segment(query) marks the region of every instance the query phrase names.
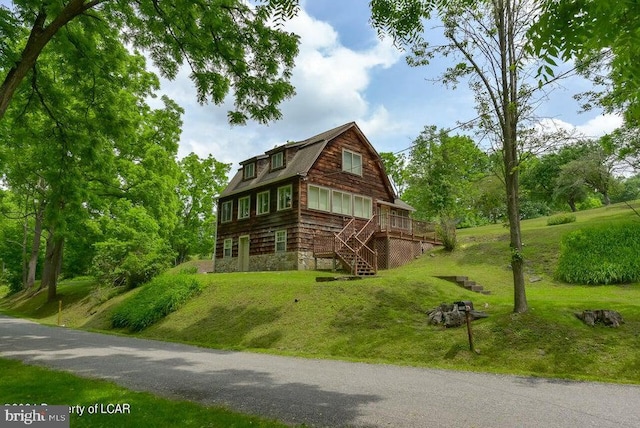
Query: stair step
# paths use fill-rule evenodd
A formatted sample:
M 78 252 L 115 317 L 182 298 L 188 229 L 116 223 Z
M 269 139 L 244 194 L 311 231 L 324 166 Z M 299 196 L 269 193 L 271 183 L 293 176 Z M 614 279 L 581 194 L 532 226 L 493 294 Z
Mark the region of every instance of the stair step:
M 453 282 L 462 287 L 470 291 L 471 291 L 487 295 L 490 294 L 490 291 L 486 290 L 485 291 L 483 286 L 478 284 L 474 280 L 469 280 L 467 276 L 447 275 L 449 276 L 434 276 L 437 278 L 449 281 L 449 282 Z
M 448 275 L 445 275 L 441 276 L 434 276 L 437 278 L 453 282 L 460 282 L 468 280 L 468 277 L 466 276 L 460 276 L 452 275 L 454 276 Z

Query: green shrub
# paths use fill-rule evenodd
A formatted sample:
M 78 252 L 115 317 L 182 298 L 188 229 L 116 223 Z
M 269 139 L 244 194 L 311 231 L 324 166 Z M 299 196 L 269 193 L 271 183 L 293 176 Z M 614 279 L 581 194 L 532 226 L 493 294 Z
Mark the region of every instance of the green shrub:
M 552 216 L 547 219 L 547 226 L 556 225 L 571 223 L 576 221 L 576 216 L 573 214 L 565 213 L 567 214 L 560 214 Z
M 439 224 L 436 227 L 436 231 L 438 238 L 443 244 L 445 250 L 449 251 L 453 251 L 457 247 L 456 226 L 455 221 L 450 219 L 441 219 Z
M 153 324 L 178 308 L 191 297 L 200 291 L 199 283 L 193 276 L 185 275 L 162 275 L 155 278 L 144 286 L 137 294 L 123 302 L 112 314 L 111 320 L 113 328 L 128 328 L 132 331 L 140 331 Z
M 602 202 L 599 197 L 592 196 L 588 196 L 584 201 L 577 203 L 577 209 L 581 211 L 596 208 L 598 208 L 602 206 Z
M 635 282 L 640 281 L 640 228 L 640 224 L 635 223 L 604 224 L 571 232 L 564 236 L 561 242 L 556 277 L 561 280 L 571 283 L 590 284 L 615 284 Z

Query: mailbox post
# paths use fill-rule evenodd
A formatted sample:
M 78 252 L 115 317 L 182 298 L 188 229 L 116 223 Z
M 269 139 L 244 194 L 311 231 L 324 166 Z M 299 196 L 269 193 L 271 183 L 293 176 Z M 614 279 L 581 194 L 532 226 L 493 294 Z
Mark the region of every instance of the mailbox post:
M 470 351 L 475 352 L 473 341 L 473 337 L 471 325 L 471 307 L 467 305 L 465 307 L 465 315 L 468 333 L 468 337 L 469 341 Z
M 459 301 L 454 303 L 458 308 L 459 311 L 465 311 L 465 317 L 467 328 L 470 351 L 476 352 L 474 347 L 473 340 L 473 335 L 471 325 L 471 312 L 474 308 L 473 307 L 473 303 L 470 301 Z

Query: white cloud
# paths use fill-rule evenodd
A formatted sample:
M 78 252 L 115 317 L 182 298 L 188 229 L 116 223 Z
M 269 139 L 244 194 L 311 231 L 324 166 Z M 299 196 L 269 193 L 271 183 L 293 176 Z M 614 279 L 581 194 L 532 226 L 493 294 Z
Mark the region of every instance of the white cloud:
M 594 117 L 579 125 L 574 125 L 558 119 L 544 119 L 539 122 L 538 126 L 542 129 L 548 131 L 554 131 L 563 130 L 568 131 L 577 137 L 584 138 L 598 138 L 609 133 L 622 126 L 623 120 L 621 116 L 614 114 L 602 114 Z
M 589 120 L 584 124 L 576 126 L 579 132 L 587 136 L 599 137 L 610 133 L 624 124 L 621 116 L 614 114 L 604 114 L 595 117 Z
M 371 82 L 371 72 L 378 68 L 388 68 L 398 61 L 402 55 L 387 41 L 382 41 L 372 38 L 371 46 L 367 49 L 358 51 L 347 48 L 340 43 L 338 34 L 332 26 L 325 22 L 318 21 L 301 10 L 296 18 L 286 23 L 286 29 L 300 35 L 300 51 L 292 77 L 292 82 L 296 89 L 296 96 L 280 105 L 284 118 L 267 126 L 251 123 L 243 127 L 230 127 L 226 120 L 226 114 L 232 103 L 230 96 L 223 106 L 197 105 L 195 91 L 185 68 L 180 72 L 176 80 L 171 82 L 163 81 L 163 92 L 177 101 L 186 110 L 180 150 L 181 157 L 192 151 L 201 156 L 212 154 L 219 161 L 236 163 L 290 140 L 299 140 L 350 121 L 356 121 L 370 138 L 402 128 L 402 122 L 393 119 L 383 105 L 373 105 L 365 98 L 365 93 Z

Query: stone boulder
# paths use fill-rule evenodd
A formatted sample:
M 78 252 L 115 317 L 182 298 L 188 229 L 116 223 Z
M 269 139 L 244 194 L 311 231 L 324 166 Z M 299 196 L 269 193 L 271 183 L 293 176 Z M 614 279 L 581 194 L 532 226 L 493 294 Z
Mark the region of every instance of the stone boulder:
M 453 327 L 458 327 L 466 323 L 466 315 L 464 310 L 461 310 L 457 304 L 452 304 L 442 303 L 437 307 L 432 309 L 427 312 L 429 325 L 443 325 L 448 328 Z M 473 310 L 470 310 L 471 320 L 482 318 L 486 318 L 488 315 L 484 312 Z
M 590 326 L 595 326 L 595 324 L 602 324 L 606 326 L 617 327 L 624 323 L 624 321 L 620 313 L 616 311 L 608 310 L 586 310 L 581 313 L 575 313 L 576 317 L 583 321 L 586 324 Z

